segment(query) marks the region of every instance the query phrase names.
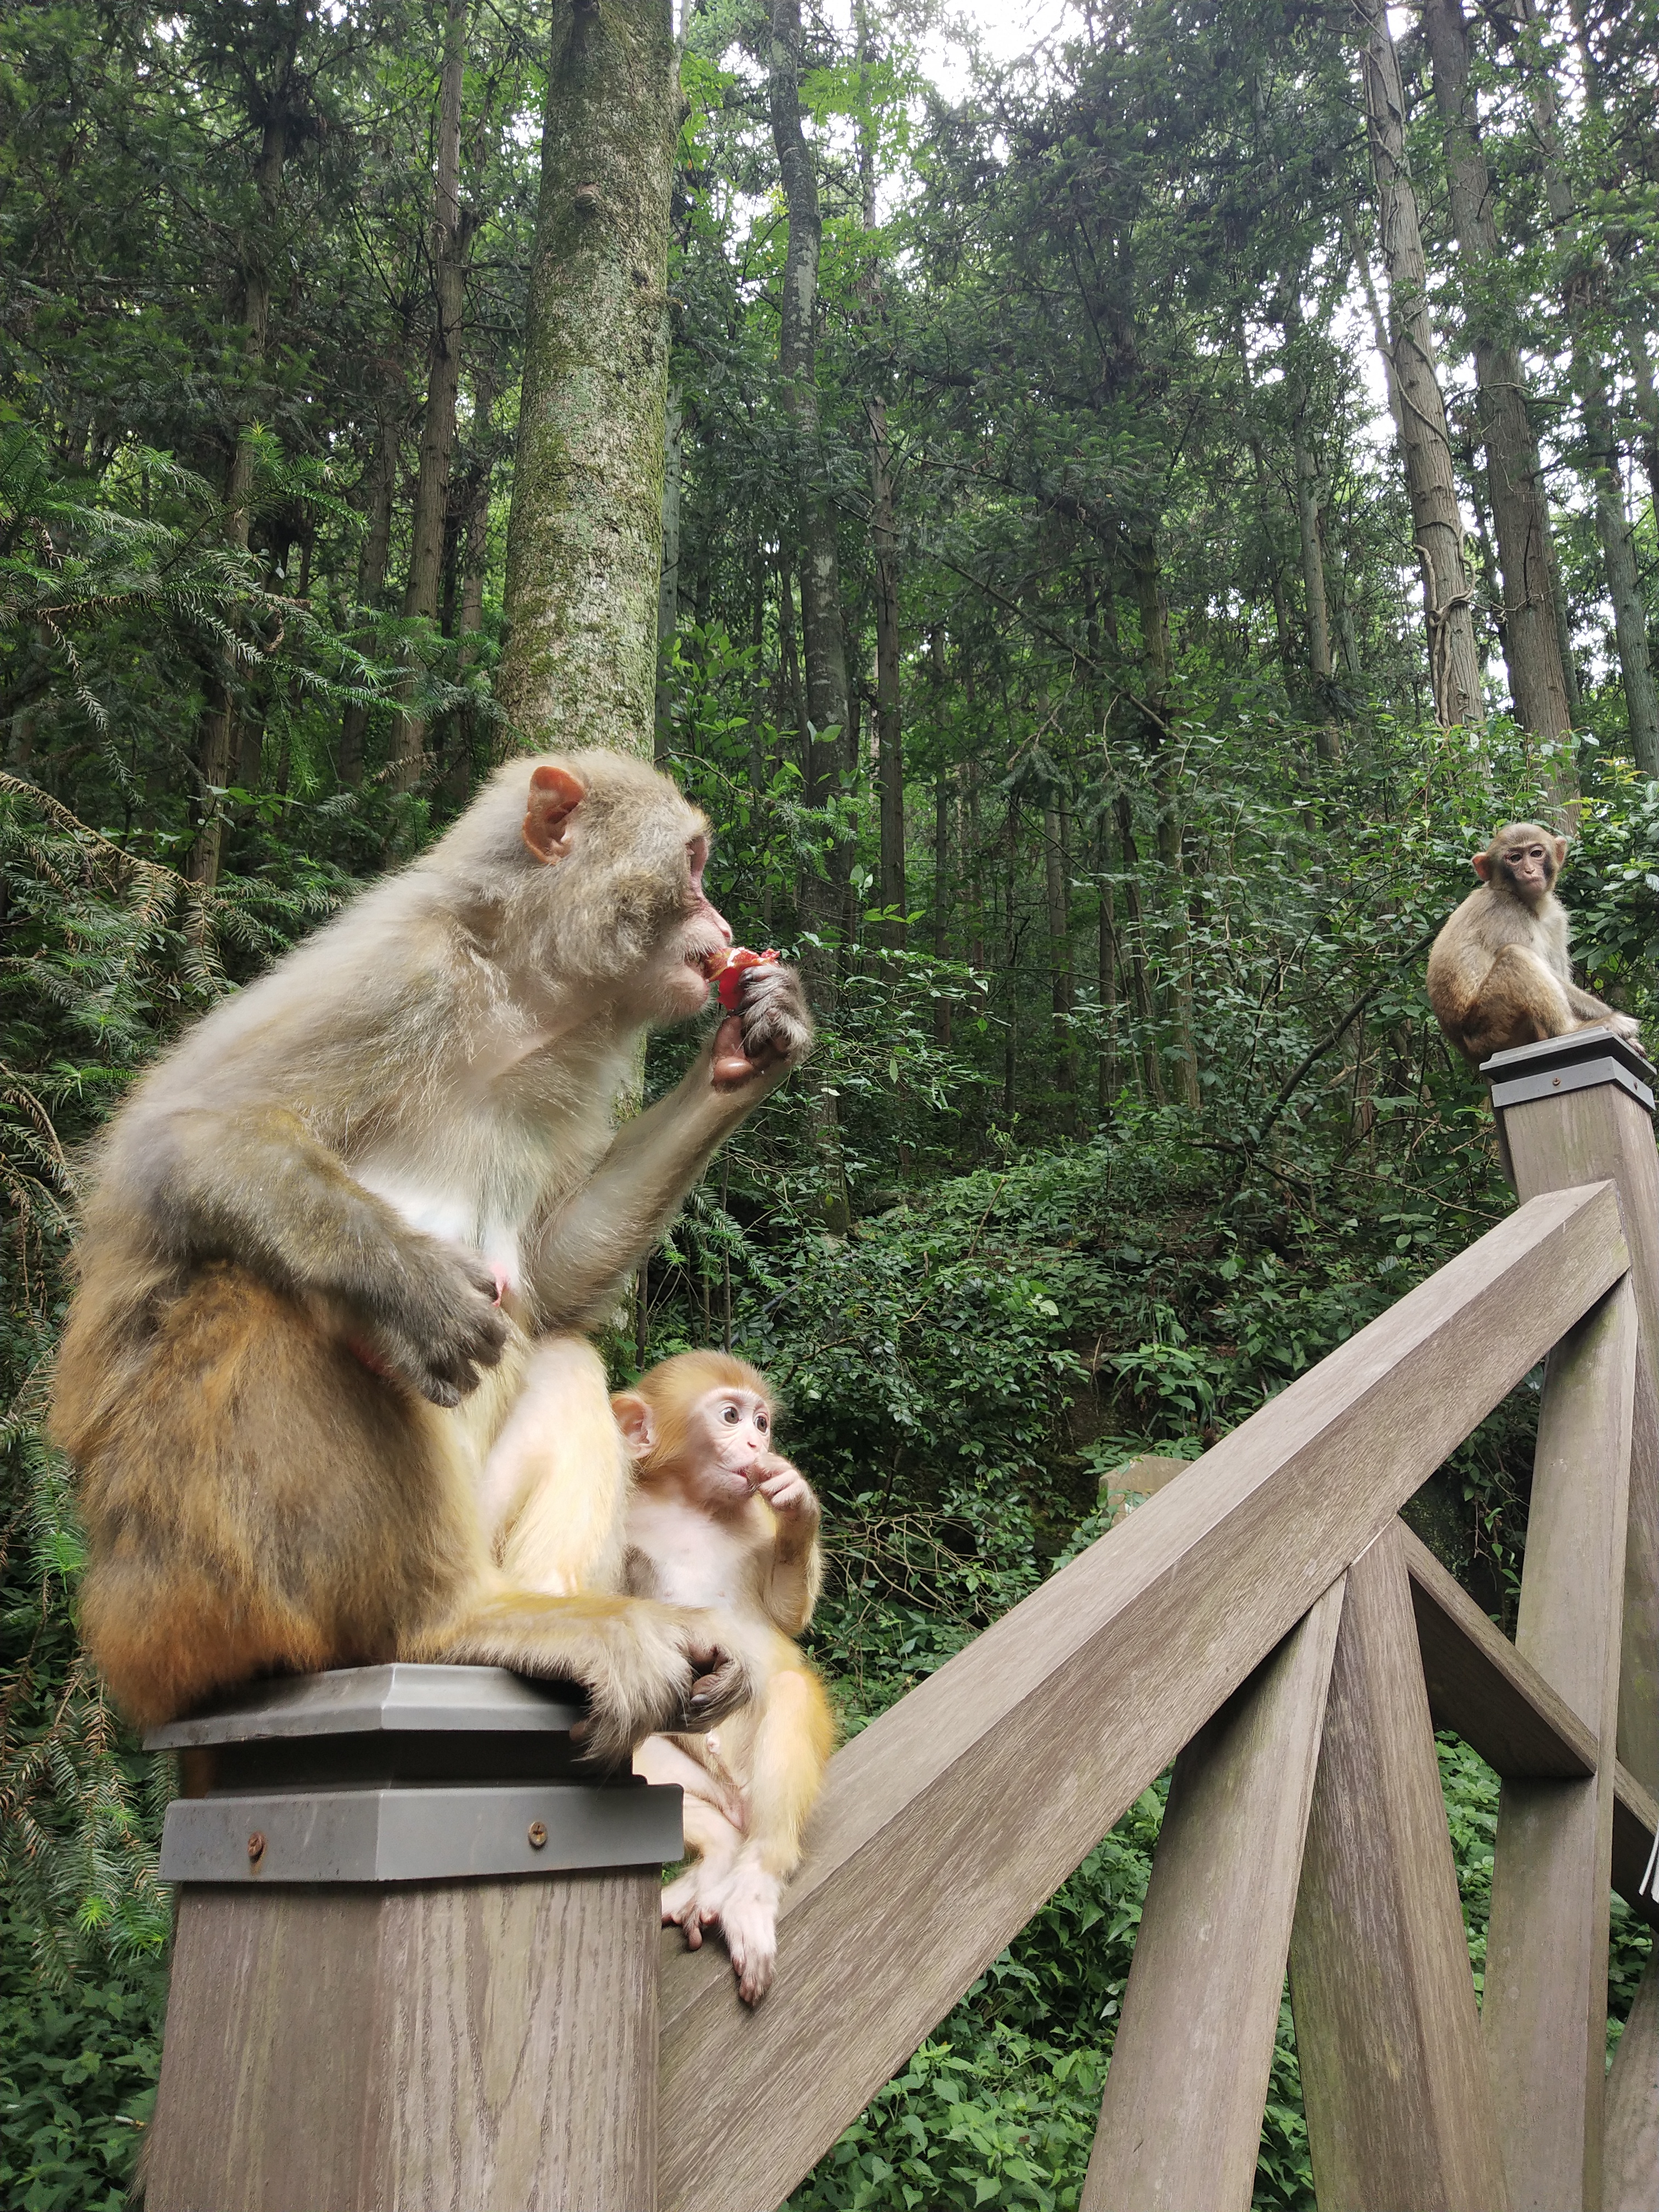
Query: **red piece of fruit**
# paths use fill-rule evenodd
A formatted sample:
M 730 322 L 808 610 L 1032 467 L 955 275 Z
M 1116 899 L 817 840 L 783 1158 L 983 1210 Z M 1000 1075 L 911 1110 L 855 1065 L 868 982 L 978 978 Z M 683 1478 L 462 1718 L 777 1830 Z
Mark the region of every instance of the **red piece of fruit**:
M 775 949 L 769 948 L 762 953 L 746 948 L 735 947 L 729 952 L 725 964 L 716 977 L 716 988 L 720 1005 L 727 1013 L 736 1013 L 741 1004 L 744 971 L 757 966 L 777 963 L 780 956 Z

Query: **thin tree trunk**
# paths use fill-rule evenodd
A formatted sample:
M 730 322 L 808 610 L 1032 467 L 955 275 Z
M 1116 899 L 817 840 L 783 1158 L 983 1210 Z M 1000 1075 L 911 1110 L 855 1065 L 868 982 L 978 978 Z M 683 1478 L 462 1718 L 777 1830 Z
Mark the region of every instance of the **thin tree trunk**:
M 1052 804 L 1045 806 L 1043 821 L 1046 895 L 1053 1023 L 1054 1080 L 1060 1097 L 1060 1123 L 1066 1134 L 1076 1133 L 1076 1072 L 1070 1023 L 1073 1009 L 1073 982 L 1071 936 L 1066 814 L 1064 809 Z
M 433 619 L 438 613 L 459 385 L 466 257 L 472 225 L 464 214 L 459 200 L 459 153 L 463 83 L 466 52 L 467 0 L 448 0 L 446 16 L 430 243 L 433 273 L 433 323 L 411 524 L 410 562 L 404 602 L 404 617 Z M 427 765 L 428 720 L 410 709 L 420 678 L 413 668 L 398 690 L 404 709 L 396 726 L 390 783 L 394 791 L 410 791 L 418 784 Z
M 1559 280 L 1571 339 L 1572 380 L 1579 396 L 1584 434 L 1583 471 L 1589 480 L 1626 700 L 1633 757 L 1642 775 L 1659 778 L 1659 689 L 1656 688 L 1632 534 L 1625 501 L 1620 459 L 1605 372 L 1588 310 L 1595 275 L 1595 251 L 1580 238 L 1572 186 L 1559 149 L 1555 88 L 1543 56 L 1534 54 L 1528 86 L 1537 138 L 1542 151 L 1546 201 L 1558 241 Z M 1535 27 L 1546 19 L 1537 0 L 1525 0 L 1528 22 Z M 1588 82 L 1593 97 L 1595 88 L 1593 59 Z
M 1127 926 L 1128 972 L 1138 1035 L 1139 1060 L 1146 1094 L 1151 1103 L 1162 1104 L 1165 1097 L 1147 965 L 1146 927 L 1139 889 L 1139 857 L 1134 833 L 1132 802 L 1127 793 L 1120 793 L 1115 802 L 1124 872 L 1124 892 Z
M 1183 879 L 1182 851 L 1167 726 L 1173 672 L 1167 607 L 1154 542 L 1148 534 L 1132 540 L 1131 555 L 1143 636 L 1145 677 L 1148 702 L 1156 717 L 1150 736 L 1154 750 L 1154 778 L 1158 797 L 1156 836 L 1168 915 L 1168 956 L 1174 1030 L 1182 1103 L 1197 1107 L 1199 1092 L 1194 1030 L 1188 924 Z
M 1477 379 L 1477 410 L 1487 459 L 1487 482 L 1504 583 L 1502 632 L 1510 690 L 1518 721 L 1546 741 L 1561 738 L 1571 727 L 1571 709 L 1564 681 L 1550 555 L 1551 530 L 1537 440 L 1528 416 L 1524 378 L 1518 351 L 1504 331 L 1492 304 L 1504 264 L 1470 75 L 1469 40 L 1460 0 L 1422 0 L 1421 11 L 1445 149 L 1451 211 L 1465 275 L 1466 313 Z M 1565 756 L 1557 768 L 1557 802 L 1568 805 L 1577 795 L 1577 777 Z
M 1280 562 L 1278 553 L 1267 460 L 1256 422 L 1254 384 L 1242 316 L 1236 325 L 1237 354 L 1245 398 L 1244 434 L 1253 460 L 1258 520 L 1269 566 L 1269 586 L 1278 653 L 1288 694 L 1296 684 L 1296 657 Z
M 657 663 L 654 729 L 656 758 L 661 763 L 671 749 L 671 707 L 667 673 L 678 621 L 680 512 L 683 471 L 683 421 L 681 392 L 677 386 L 669 392 L 665 407 L 662 522 L 662 556 L 659 586 L 656 634 Z
M 1472 615 L 1472 599 L 1443 401 L 1437 371 L 1417 203 L 1405 151 L 1406 107 L 1398 62 L 1382 0 L 1353 0 L 1368 31 L 1362 67 L 1373 173 L 1378 196 L 1381 244 L 1389 279 L 1390 309 L 1389 356 L 1398 380 L 1407 485 L 1423 579 L 1428 659 L 1437 717 L 1443 727 L 1480 723 L 1483 711 Z
M 505 644 L 495 692 L 506 724 L 499 745 L 606 745 L 649 759 L 653 754 L 668 350 L 666 308 L 671 195 L 679 123 L 677 53 L 669 0 L 554 0 L 539 206 L 526 318 L 524 377 L 507 557 Z
M 1333 660 L 1328 608 L 1320 529 L 1319 472 L 1306 428 L 1312 400 L 1308 378 L 1297 356 L 1304 340 L 1299 303 L 1292 292 L 1284 319 L 1291 406 L 1291 422 L 1298 530 L 1309 633 L 1309 663 L 1316 708 L 1326 720 L 1316 734 L 1316 747 L 1321 757 L 1332 761 L 1340 757 L 1340 745 L 1332 714 Z
M 878 391 L 866 401 L 871 442 L 872 496 L 871 532 L 875 585 L 877 775 L 879 799 L 879 902 L 885 914 L 882 939 L 889 950 L 902 950 L 906 940 L 904 782 L 900 682 L 901 653 L 897 549 L 891 455 L 884 397 Z M 859 124 L 858 145 L 863 225 L 867 238 L 878 229 L 874 130 L 866 115 Z M 864 314 L 872 326 L 884 322 L 881 270 L 872 251 L 862 284 Z M 854 20 L 860 72 L 866 81 L 872 51 L 865 0 L 856 0 Z
M 400 426 L 397 414 L 388 404 L 380 412 L 374 452 L 367 482 L 368 525 L 360 554 L 356 597 L 360 605 L 376 610 L 381 605 L 388 567 L 397 483 Z M 361 786 L 363 769 L 363 744 L 369 710 L 362 703 L 351 702 L 343 712 L 339 740 L 337 772 L 342 783 L 354 789 Z M 354 641 L 358 651 L 367 654 L 374 642 L 372 632 L 363 631 Z
M 884 911 L 884 941 L 890 950 L 904 948 L 906 890 L 903 757 L 901 714 L 898 581 L 893 496 L 884 404 L 878 399 L 870 403 L 872 487 L 872 532 L 875 568 L 876 708 L 879 796 L 880 902 Z
M 951 902 L 951 791 L 949 776 L 941 771 L 935 786 L 934 865 L 932 905 L 933 951 L 935 962 L 945 963 L 949 952 L 949 918 Z M 934 1039 L 939 1048 L 948 1049 L 952 1042 L 951 1000 L 941 995 L 934 1000 Z
M 799 99 L 800 0 L 773 0 L 769 82 L 771 131 L 782 179 L 788 234 L 780 313 L 779 365 L 783 405 L 796 434 L 800 468 L 816 475 L 819 428 L 815 329 L 822 222 L 817 181 L 801 122 Z M 822 807 L 836 792 L 851 720 L 835 507 L 809 481 L 799 501 L 798 530 L 801 550 L 801 631 L 805 676 L 807 803 Z M 822 1018 L 833 1019 L 836 999 L 836 940 L 844 871 L 833 850 L 824 875 L 811 870 L 803 878 L 803 918 L 810 935 L 801 961 L 810 996 Z M 834 1093 L 823 1078 L 821 1061 L 810 1061 L 805 1083 L 813 1139 L 821 1165 L 823 1211 L 832 1231 L 845 1232 L 850 1216 Z
M 1097 850 L 1098 913 L 1097 917 L 1097 973 L 1102 1030 L 1097 1064 L 1098 1110 L 1103 1121 L 1109 1113 L 1121 1088 L 1118 1051 L 1117 937 L 1113 884 L 1111 841 L 1106 815 L 1103 811 L 1098 825 Z
M 267 105 L 254 179 L 258 210 L 252 234 L 244 242 L 242 383 L 235 403 L 239 425 L 227 473 L 225 538 L 233 548 L 246 553 L 249 542 L 254 459 L 247 386 L 267 356 L 271 294 L 272 232 L 284 167 L 290 112 L 285 91 L 287 71 L 293 66 L 294 46 L 290 44 L 281 89 Z M 210 684 L 210 696 L 198 736 L 197 763 L 201 785 L 198 827 L 185 870 L 187 878 L 211 890 L 220 875 L 224 821 L 219 793 L 228 786 L 236 750 L 236 691 L 234 659 L 222 652 Z M 289 35 L 297 42 L 298 27 Z

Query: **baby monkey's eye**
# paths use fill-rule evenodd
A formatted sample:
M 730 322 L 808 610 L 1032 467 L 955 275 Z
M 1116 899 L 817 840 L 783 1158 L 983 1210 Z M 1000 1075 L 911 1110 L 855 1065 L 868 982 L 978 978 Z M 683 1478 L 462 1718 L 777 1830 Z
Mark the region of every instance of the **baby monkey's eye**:
M 730 1425 L 738 1423 L 741 1418 L 740 1410 L 735 1404 L 728 1402 L 722 1407 L 722 1419 Z
M 758 1431 L 763 1432 L 769 1428 L 769 1420 L 767 1415 L 763 1413 L 760 1413 L 756 1415 L 755 1425 Z

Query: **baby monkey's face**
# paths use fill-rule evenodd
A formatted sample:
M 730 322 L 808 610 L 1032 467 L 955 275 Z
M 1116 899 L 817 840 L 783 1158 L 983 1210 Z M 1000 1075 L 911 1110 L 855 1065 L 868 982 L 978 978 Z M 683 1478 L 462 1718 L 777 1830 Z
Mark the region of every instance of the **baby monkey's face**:
M 753 1492 L 772 1447 L 772 1408 L 764 1396 L 745 1388 L 725 1386 L 705 1394 L 695 1407 L 691 1423 L 703 1447 L 699 1455 L 705 1469 L 710 1503 L 737 1504 Z

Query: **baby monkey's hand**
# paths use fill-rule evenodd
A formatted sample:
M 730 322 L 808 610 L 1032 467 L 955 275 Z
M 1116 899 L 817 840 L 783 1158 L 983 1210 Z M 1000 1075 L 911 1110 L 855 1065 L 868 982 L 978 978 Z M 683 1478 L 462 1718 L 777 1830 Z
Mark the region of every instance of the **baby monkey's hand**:
M 792 1518 L 808 1516 L 816 1522 L 820 1512 L 814 1492 L 797 1468 L 776 1454 L 767 1454 L 757 1462 L 750 1478 L 752 1486 L 781 1517 Z

